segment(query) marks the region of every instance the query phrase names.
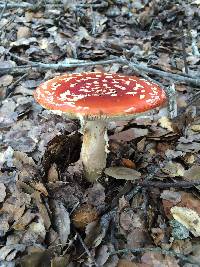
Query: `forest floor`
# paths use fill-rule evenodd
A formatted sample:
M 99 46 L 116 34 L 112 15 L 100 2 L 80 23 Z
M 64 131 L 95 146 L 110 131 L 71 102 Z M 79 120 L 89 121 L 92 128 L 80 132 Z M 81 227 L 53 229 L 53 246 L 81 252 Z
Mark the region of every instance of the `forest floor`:
M 60 1 L 44 1 L 14 2 L 0 0 L 0 161 L 0 267 L 20 266 L 25 267 L 103 266 L 110 267 L 193 267 L 200 266 L 200 107 L 200 35 L 200 0 L 150 0 Z M 86 71 L 100 71 L 140 76 L 153 79 L 170 92 L 169 108 L 165 106 L 150 115 L 139 117 L 130 121 L 114 122 L 109 125 L 109 151 L 106 170 L 98 182 L 91 184 L 85 180 L 80 159 L 81 138 L 79 121 L 69 119 L 53 114 L 36 103 L 33 97 L 34 90 L 42 82 L 63 73 L 84 72 Z

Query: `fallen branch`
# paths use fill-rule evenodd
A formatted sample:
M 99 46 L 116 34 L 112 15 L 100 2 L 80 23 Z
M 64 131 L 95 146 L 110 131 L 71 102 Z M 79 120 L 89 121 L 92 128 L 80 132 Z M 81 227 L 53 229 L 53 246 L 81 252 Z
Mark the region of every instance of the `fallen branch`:
M 157 75 L 167 80 L 172 80 L 176 82 L 176 81 L 193 84 L 193 85 L 198 86 L 200 86 L 200 80 L 198 77 L 197 79 L 193 77 L 188 75 L 189 76 L 179 74 L 175 74 L 173 73 L 167 72 L 160 70 L 148 67 L 143 64 L 139 63 L 134 63 L 130 62 L 125 59 L 121 58 L 121 61 L 118 62 L 125 63 L 131 68 L 136 68 L 145 72 L 148 73 L 152 74 Z
M 132 249 L 126 248 L 128 249 L 123 249 L 111 252 L 110 255 L 111 256 L 117 254 L 125 253 L 126 254 L 131 252 L 132 253 L 142 253 L 150 251 L 151 252 L 162 253 L 162 254 L 170 256 L 179 258 L 180 259 L 185 262 L 191 263 L 192 264 L 196 264 L 198 266 L 200 266 L 200 265 L 199 261 L 195 261 L 195 260 L 188 256 L 187 257 L 180 253 L 174 252 L 176 251 L 170 250 L 162 249 L 158 247 L 147 247 L 143 248 L 136 248 Z
M 146 181 L 140 182 L 139 185 L 143 187 L 150 187 L 167 188 L 172 187 L 174 188 L 181 187 L 179 188 L 184 187 L 191 187 L 200 185 L 200 180 L 195 180 L 197 181 L 183 181 L 167 182 L 162 182 Z
M 20 3 L 8 3 L 7 6 L 8 9 L 13 9 L 20 8 L 25 9 L 36 10 L 40 8 L 53 8 L 58 9 L 58 8 L 62 9 L 69 6 L 62 4 L 58 4 L 54 3 L 54 4 L 47 3 L 31 4 L 26 2 L 22 2 Z M 92 3 L 90 4 L 84 3 L 77 4 L 76 3 L 75 8 L 79 7 L 88 8 L 92 6 L 94 8 L 99 8 L 106 7 L 109 5 L 105 2 L 103 2 L 99 4 Z M 2 8 L 4 7 L 4 3 L 0 2 L 0 8 Z M 71 5 L 68 5 L 72 7 L 73 7 L 72 3 Z
M 197 79 L 191 76 L 185 76 L 180 74 L 176 74 L 148 67 L 141 63 L 133 63 L 124 58 L 120 58 L 118 57 L 106 60 L 94 61 L 75 60 L 74 59 L 72 63 L 65 62 L 48 64 L 46 63 L 34 62 L 15 56 L 11 55 L 14 57 L 24 62 L 28 63 L 27 65 L 17 66 L 16 67 L 2 68 L 0 66 L 0 74 L 19 74 L 27 72 L 28 70 L 39 71 L 43 72 L 46 70 L 51 69 L 63 71 L 72 68 L 72 69 L 77 67 L 86 66 L 104 65 L 109 64 L 116 63 L 120 63 L 124 65 L 128 65 L 131 69 L 135 70 L 135 69 L 146 72 L 147 73 L 157 75 L 167 80 L 192 84 L 195 86 L 200 86 L 200 80 L 198 77 Z

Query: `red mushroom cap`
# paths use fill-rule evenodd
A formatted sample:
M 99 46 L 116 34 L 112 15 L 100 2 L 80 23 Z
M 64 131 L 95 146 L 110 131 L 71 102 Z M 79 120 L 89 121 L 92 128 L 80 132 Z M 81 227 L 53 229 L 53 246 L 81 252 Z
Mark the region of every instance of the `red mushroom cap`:
M 76 117 L 81 115 L 90 118 L 101 116 L 105 118 L 124 117 L 141 113 L 151 110 L 165 103 L 166 97 L 164 90 L 154 83 L 134 76 L 126 76 L 117 74 L 98 72 L 93 72 L 89 73 L 76 73 L 61 75 L 43 83 L 37 88 L 34 95 L 36 100 L 44 107 L 48 109 L 65 112 L 70 116 Z

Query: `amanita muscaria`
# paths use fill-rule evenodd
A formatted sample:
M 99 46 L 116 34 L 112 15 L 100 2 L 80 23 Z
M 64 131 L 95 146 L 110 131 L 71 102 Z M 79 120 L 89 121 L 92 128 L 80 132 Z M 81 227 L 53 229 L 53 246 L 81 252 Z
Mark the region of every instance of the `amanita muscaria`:
M 165 92 L 156 84 L 134 76 L 126 76 L 117 74 L 97 72 L 79 73 L 65 74 L 54 78 L 41 84 L 36 90 L 34 95 L 36 100 L 45 108 L 56 111 L 60 113 L 65 113 L 67 117 L 80 119 L 81 125 L 81 131 L 83 135 L 83 141 L 81 155 L 86 177 L 90 181 L 94 181 L 101 176 L 102 171 L 106 166 L 106 161 L 108 150 L 108 146 L 107 125 L 109 121 L 122 120 L 130 119 L 141 113 L 146 112 L 160 106 L 165 102 L 166 98 Z

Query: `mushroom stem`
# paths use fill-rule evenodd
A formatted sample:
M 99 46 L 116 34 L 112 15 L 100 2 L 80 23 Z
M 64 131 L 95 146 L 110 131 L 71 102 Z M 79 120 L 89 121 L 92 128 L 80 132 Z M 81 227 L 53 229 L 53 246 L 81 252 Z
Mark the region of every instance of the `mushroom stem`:
M 86 179 L 91 182 L 95 182 L 101 175 L 103 170 L 106 166 L 106 161 L 108 150 L 107 124 L 105 121 L 86 121 L 84 126 L 83 127 L 82 131 L 83 135 L 83 141 L 81 153 L 81 158 L 83 163 Z

